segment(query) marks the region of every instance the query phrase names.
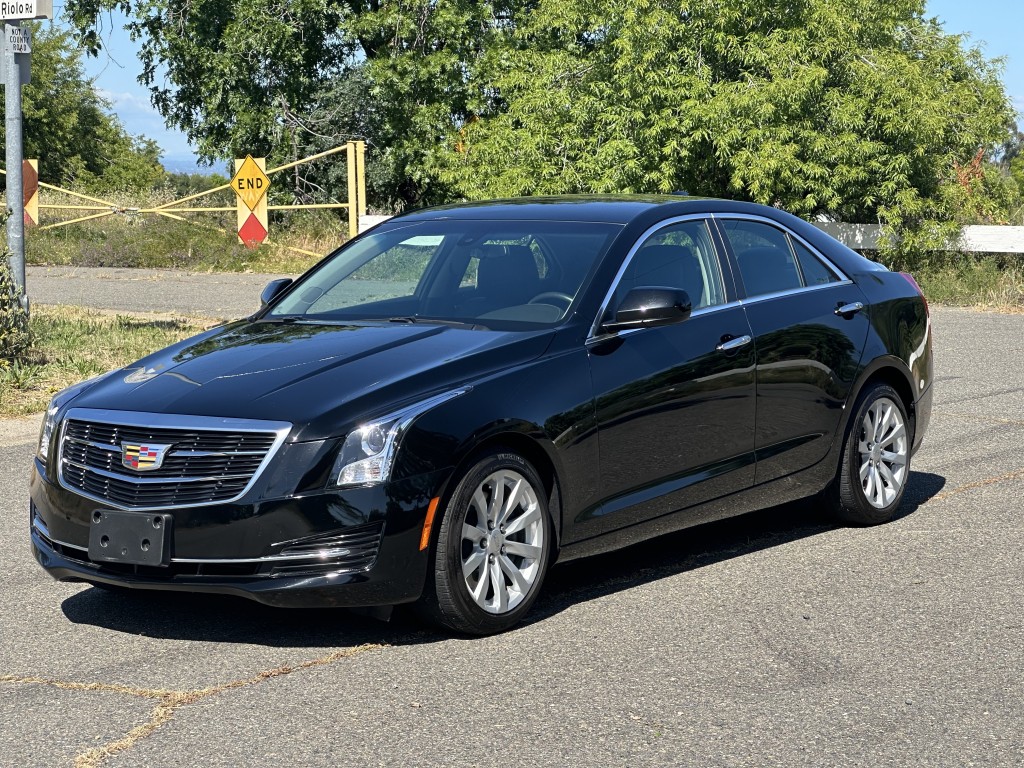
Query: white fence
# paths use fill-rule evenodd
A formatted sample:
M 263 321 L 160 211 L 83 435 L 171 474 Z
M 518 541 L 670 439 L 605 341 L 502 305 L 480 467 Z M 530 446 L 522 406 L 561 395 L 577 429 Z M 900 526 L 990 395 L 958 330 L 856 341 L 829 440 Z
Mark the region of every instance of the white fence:
M 995 226 L 973 225 L 965 227 L 959 245 L 950 250 L 960 250 L 979 253 L 1024 254 L 1024 226 Z M 819 222 L 815 225 L 854 250 L 877 250 L 882 228 L 878 225 Z M 391 217 L 380 215 L 364 215 L 359 217 L 359 231 L 363 231 Z
M 962 250 L 967 252 L 988 253 L 1024 254 L 1024 227 L 1016 226 L 1001 226 L 974 225 L 964 227 L 960 241 L 952 250 Z M 877 250 L 882 227 L 876 225 L 818 222 L 816 226 L 855 250 Z

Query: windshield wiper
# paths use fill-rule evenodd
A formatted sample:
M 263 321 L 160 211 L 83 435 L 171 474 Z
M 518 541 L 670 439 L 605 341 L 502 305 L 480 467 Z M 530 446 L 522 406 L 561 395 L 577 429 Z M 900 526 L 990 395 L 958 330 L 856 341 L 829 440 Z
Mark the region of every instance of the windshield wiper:
M 304 315 L 290 314 L 292 315 L 267 315 L 259 319 L 259 322 L 290 323 L 293 323 L 299 320 L 304 319 Z
M 412 316 L 397 316 L 386 318 L 387 322 L 399 324 L 418 324 L 441 325 L 452 327 L 479 330 L 487 330 L 487 327 L 474 322 L 433 318 L 414 315 Z

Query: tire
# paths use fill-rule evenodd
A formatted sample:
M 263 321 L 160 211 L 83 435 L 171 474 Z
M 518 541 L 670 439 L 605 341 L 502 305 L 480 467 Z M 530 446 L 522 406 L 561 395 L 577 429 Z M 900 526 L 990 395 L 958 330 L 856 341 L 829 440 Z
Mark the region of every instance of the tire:
M 420 611 L 433 621 L 455 631 L 475 635 L 487 635 L 507 630 L 521 621 L 537 597 L 547 571 L 550 557 L 551 525 L 544 485 L 534 467 L 517 453 L 501 451 L 481 455 L 463 475 L 445 507 L 434 547 L 427 587 L 419 605 Z M 503 503 L 497 508 L 493 506 L 500 492 Z
M 902 499 L 910 472 L 910 455 L 913 437 L 905 405 L 897 392 L 890 386 L 880 383 L 869 387 L 858 398 L 853 417 L 848 427 L 838 475 L 829 495 L 833 512 L 840 520 L 857 525 L 877 525 L 891 520 Z

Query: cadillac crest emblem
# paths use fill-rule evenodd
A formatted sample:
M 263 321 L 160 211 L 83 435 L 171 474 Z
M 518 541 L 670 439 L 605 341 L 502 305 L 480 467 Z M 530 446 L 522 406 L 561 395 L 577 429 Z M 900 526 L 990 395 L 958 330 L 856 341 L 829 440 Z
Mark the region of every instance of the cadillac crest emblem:
M 144 444 L 133 444 L 125 442 L 121 444 L 122 452 L 122 465 L 127 468 L 142 472 L 155 470 L 160 468 L 167 452 L 171 445 L 163 445 L 150 443 Z

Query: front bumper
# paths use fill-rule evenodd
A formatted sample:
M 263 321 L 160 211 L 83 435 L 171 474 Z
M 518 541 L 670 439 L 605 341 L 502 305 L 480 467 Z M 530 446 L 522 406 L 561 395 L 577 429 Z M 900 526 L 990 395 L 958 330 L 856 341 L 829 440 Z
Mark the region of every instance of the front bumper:
M 159 567 L 94 561 L 89 556 L 89 529 L 93 512 L 104 507 L 49 481 L 37 459 L 32 474 L 30 512 L 31 546 L 36 560 L 53 577 L 62 581 L 82 581 L 130 588 L 232 594 L 280 607 L 338 606 L 343 607 L 382 606 L 414 601 L 423 593 L 429 553 L 418 548 L 429 501 L 443 482 L 443 473 L 435 472 L 380 486 L 286 497 L 174 510 L 168 561 Z

